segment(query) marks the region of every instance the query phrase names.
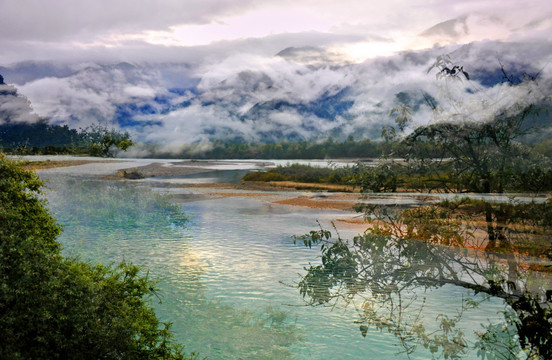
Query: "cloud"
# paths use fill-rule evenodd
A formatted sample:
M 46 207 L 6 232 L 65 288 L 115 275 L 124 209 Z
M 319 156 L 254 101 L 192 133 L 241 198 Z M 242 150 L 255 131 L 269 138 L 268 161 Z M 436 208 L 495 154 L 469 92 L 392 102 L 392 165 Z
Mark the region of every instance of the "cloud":
M 419 36 L 429 40 L 435 43 L 443 44 L 458 43 L 467 43 L 484 40 L 500 40 L 515 39 L 518 41 L 538 38 L 546 40 L 549 36 L 543 36 L 546 28 L 549 32 L 552 28 L 552 23 L 548 20 L 552 14 L 551 9 L 548 9 L 548 16 L 543 18 L 541 14 L 534 14 L 532 18 L 525 17 L 522 11 L 519 17 L 511 18 L 505 14 L 501 16 L 491 12 L 487 13 L 467 13 L 440 23 L 422 32 Z M 546 13 L 547 9 L 540 9 Z M 500 14 L 504 9 L 499 9 Z
M 340 138 L 349 136 L 378 138 L 383 126 L 390 123 L 389 110 L 401 102 L 414 107 L 414 126 L 466 114 L 472 120 L 483 121 L 501 108 L 525 95 L 506 85 L 496 85 L 502 78 L 501 65 L 514 76 L 540 72 L 543 79 L 551 79 L 552 45 L 549 36 L 552 29 L 552 2 L 541 0 L 523 4 L 516 0 L 465 1 L 425 0 L 372 2 L 353 0 L 345 4 L 328 0 L 266 0 L 256 1 L 212 0 L 133 0 L 97 1 L 71 0 L 36 1 L 30 0 L 5 0 L 0 2 L 0 73 L 30 99 L 36 114 L 31 111 L 26 98 L 19 96 L 0 97 L 0 115 L 10 113 L 14 121 L 36 121 L 39 115 L 54 123 L 83 128 L 98 123 L 130 131 L 138 141 L 160 144 L 168 151 L 178 149 L 184 143 L 207 144 L 214 139 L 244 139 L 250 141 L 298 140 L 329 137 Z M 438 81 L 426 71 L 436 57 L 447 53 L 470 74 L 472 80 L 462 82 Z M 425 103 L 428 96 L 442 107 L 439 119 Z M 151 150 L 148 145 L 134 150 L 137 155 Z
M 11 85 L 4 84 L 0 82 L 0 125 L 7 123 L 15 124 L 18 123 L 36 123 L 39 119 L 38 115 L 34 113 L 29 101 L 25 96 L 18 94 L 17 89 Z
M 352 59 L 364 59 L 400 51 L 430 47 L 436 42 L 444 43 L 511 37 L 537 36 L 544 39 L 551 29 L 552 4 L 547 0 L 538 0 L 523 4 L 518 1 L 470 1 L 454 2 L 442 0 L 428 1 L 389 0 L 384 2 L 348 1 L 346 5 L 328 0 L 305 0 L 301 1 L 279 0 L 242 1 L 224 0 L 203 1 L 199 0 L 116 0 L 112 1 L 58 0 L 45 1 L 27 0 L 5 0 L 0 3 L 0 45 L 2 49 L 0 64 L 30 60 L 85 61 L 110 61 L 201 62 L 214 55 L 243 53 L 244 51 L 268 56 L 288 47 L 312 47 L 323 46 L 337 54 L 344 53 Z M 418 35 L 438 23 L 441 30 L 452 24 L 444 33 L 445 38 L 422 37 Z
M 197 63 L 167 62 L 144 62 L 122 63 L 83 62 L 68 65 L 70 72 L 58 75 L 50 71 L 47 76 L 34 78 L 20 86 L 21 92 L 28 95 L 38 113 L 56 123 L 64 123 L 74 127 L 84 127 L 98 122 L 130 131 L 137 140 L 177 148 L 184 143 L 205 144 L 214 139 L 243 139 L 249 141 L 276 141 L 284 139 L 298 140 L 329 137 L 342 138 L 349 136 L 378 138 L 381 128 L 392 121 L 389 114 L 391 108 L 402 102 L 415 108 L 414 125 L 426 124 L 430 121 L 440 121 L 426 104 L 426 98 L 431 97 L 442 106 L 441 118 L 458 118 L 455 113 L 468 114 L 472 119 L 483 121 L 500 107 L 523 95 L 504 85 L 495 86 L 502 78 L 500 63 L 517 75 L 542 69 L 542 76 L 549 78 L 551 71 L 546 67 L 552 58 L 552 42 L 540 40 L 528 43 L 485 41 L 462 46 L 457 45 L 405 52 L 392 56 L 372 59 L 359 64 L 342 61 L 323 46 L 290 48 L 267 55 L 262 52 L 246 51 L 239 53 L 229 53 Z M 427 70 L 437 56 L 450 53 L 452 60 L 470 72 L 473 81 L 453 82 L 435 79 L 435 70 L 428 75 Z M 331 37 L 323 37 L 322 41 L 332 42 Z M 243 48 L 247 48 L 248 41 L 244 41 Z
M 311 46 L 305 46 L 303 47 L 289 47 L 277 53 L 276 55 L 285 58 L 286 60 L 295 62 L 310 66 L 318 67 L 337 66 L 343 65 L 349 63 L 351 60 L 341 54 L 326 50 L 322 48 Z
M 155 90 L 149 87 L 139 86 L 128 86 L 123 89 L 125 94 L 131 97 L 136 98 L 144 98 L 153 97 L 156 95 Z
M 86 127 L 97 123 L 118 125 L 113 123 L 119 107 L 124 104 L 138 104 L 142 106 L 150 106 L 153 112 L 162 108 L 155 100 L 155 96 L 162 96 L 167 94 L 167 87 L 186 83 L 191 80 L 183 74 L 180 65 L 162 70 L 145 67 L 139 67 L 126 63 L 112 65 L 90 65 L 70 76 L 60 78 L 52 77 L 47 77 L 32 81 L 20 86 L 20 91 L 30 98 L 39 114 L 54 123 L 62 123 L 69 124 L 73 127 Z M 181 79 L 171 78 L 180 73 Z
M 211 22 L 214 18 L 235 13 L 258 5 L 264 1 L 242 0 L 238 3 L 232 0 L 214 0 L 207 2 L 200 0 L 117 0 L 113 1 L 55 0 L 44 1 L 26 0 L 3 0 L 0 4 L 0 13 L 2 17 L 0 24 L 0 33 L 5 37 L 16 40 L 49 41 L 68 39 L 93 40 L 96 36 L 113 32 L 140 32 L 144 30 L 164 30 L 178 24 L 203 24 Z

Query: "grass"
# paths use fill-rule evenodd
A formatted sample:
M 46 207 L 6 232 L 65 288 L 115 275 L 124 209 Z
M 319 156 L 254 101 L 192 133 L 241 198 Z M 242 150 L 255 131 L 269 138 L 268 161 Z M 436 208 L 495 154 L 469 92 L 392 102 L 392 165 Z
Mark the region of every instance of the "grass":
M 40 170 L 53 168 L 73 166 L 82 165 L 92 163 L 104 162 L 105 161 L 87 160 L 52 160 L 36 161 L 22 160 L 20 163 L 25 170 Z
M 342 169 L 336 169 L 316 167 L 298 164 L 292 164 L 285 166 L 279 166 L 276 168 L 265 171 L 254 172 L 248 174 L 243 177 L 244 181 L 276 182 L 283 181 L 288 181 L 300 183 L 333 184 L 345 185 L 347 182 L 342 175 L 349 170 Z

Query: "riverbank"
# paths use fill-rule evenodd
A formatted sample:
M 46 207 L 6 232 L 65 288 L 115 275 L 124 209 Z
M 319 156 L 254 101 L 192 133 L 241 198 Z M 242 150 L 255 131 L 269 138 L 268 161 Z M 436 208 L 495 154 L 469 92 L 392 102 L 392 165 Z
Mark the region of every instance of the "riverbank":
M 26 162 L 28 169 L 36 170 L 45 177 L 56 175 L 65 175 L 109 181 L 128 181 L 147 184 L 170 194 L 174 201 L 180 203 L 213 199 L 234 197 L 254 199 L 270 206 L 282 207 L 284 212 L 286 207 L 301 208 L 335 213 L 331 221 L 358 233 L 364 231 L 365 224 L 361 217 L 353 211 L 353 206 L 362 199 L 359 193 L 352 192 L 352 188 L 322 184 L 314 184 L 291 182 L 242 182 L 233 184 L 227 183 L 205 183 L 203 178 L 187 178 L 191 175 L 211 174 L 218 171 L 242 169 L 254 170 L 275 165 L 267 161 L 242 162 L 238 161 L 181 161 L 109 159 L 48 159 L 40 158 L 35 161 L 30 156 L 22 160 Z M 139 174 L 135 179 L 124 176 Z M 186 183 L 182 184 L 184 178 Z
M 88 177 L 104 180 L 128 181 L 146 184 L 170 195 L 174 202 L 181 203 L 226 198 L 236 198 L 253 199 L 271 207 L 279 207 L 284 212 L 293 212 L 293 208 L 331 213 L 331 221 L 339 228 L 343 228 L 356 233 L 363 233 L 369 226 L 362 213 L 356 213 L 355 208 L 358 204 L 371 205 L 388 205 L 402 210 L 433 204 L 442 200 L 453 200 L 460 195 L 488 201 L 508 201 L 507 196 L 494 194 L 447 194 L 386 193 L 360 194 L 358 190 L 348 186 L 314 183 L 305 183 L 289 181 L 238 181 L 232 183 L 220 182 L 217 173 L 223 173 L 227 170 L 249 171 L 268 168 L 275 165 L 267 161 L 177 161 L 142 159 L 127 160 L 79 159 L 58 160 L 41 159 L 35 162 L 27 159 L 29 168 L 37 170 L 44 175 L 59 174 Z M 487 245 L 486 232 L 482 230 L 473 231 L 473 239 L 462 247 L 483 250 Z M 474 226 L 479 229 L 484 228 L 481 218 L 477 224 L 471 219 L 464 226 Z M 529 201 L 546 201 L 546 196 L 525 199 Z
M 106 161 L 96 160 L 50 160 L 34 161 L 22 160 L 22 167 L 26 170 L 31 170 L 35 171 L 37 170 L 41 170 L 66 167 L 83 165 L 95 163 L 106 163 Z
M 177 339 L 185 341 L 188 346 L 214 358 L 245 358 L 244 351 L 223 355 L 219 349 L 234 349 L 234 344 L 251 349 L 267 348 L 268 341 L 257 339 L 277 339 L 288 326 L 273 328 L 271 319 L 283 318 L 278 313 L 262 314 L 263 326 L 251 329 L 250 324 L 260 324 L 252 314 L 268 307 L 291 314 L 284 324 L 296 325 L 307 341 L 308 358 L 360 358 L 373 349 L 386 349 L 384 340 L 388 333 L 375 330 L 365 338 L 358 333 L 357 317 L 343 311 L 328 312 L 324 307 L 305 307 L 296 285 L 310 263 L 316 266 L 321 262 L 319 248 L 305 248 L 301 242 L 294 244 L 292 236 L 306 234 L 321 227 L 336 234 L 329 221 L 334 221 L 342 239 L 352 239 L 351 234 L 362 233 L 366 227 L 362 216 L 346 209 L 357 201 L 373 204 L 391 204 L 414 208 L 427 201 L 442 200 L 442 195 L 391 194 L 371 194 L 363 198 L 361 194 L 303 190 L 256 184 L 223 183 L 225 171 L 219 171 L 226 163 L 209 168 L 209 163 L 204 163 L 198 177 L 185 175 L 146 178 L 133 180 L 118 177 L 116 167 L 125 166 L 127 170 L 144 167 L 152 163 L 129 161 L 117 164 L 87 164 L 64 169 L 75 176 L 52 176 L 51 202 L 58 201 L 59 218 L 67 228 L 63 249 L 96 262 L 110 263 L 120 258 L 142 264 L 161 280 L 163 305 L 157 305 L 163 320 L 172 321 Z M 428 299 L 427 318 L 431 321 L 439 313 L 455 315 L 455 309 L 462 309 L 464 297 L 473 294 L 447 286 L 421 290 L 415 294 Z M 183 228 L 163 225 L 156 221 L 143 221 L 157 210 L 135 200 L 146 194 L 158 199 L 157 193 L 167 194 L 190 219 Z M 476 249 L 454 249 L 431 245 L 437 253 L 453 253 L 470 265 L 476 262 L 509 265 L 505 254 L 492 255 Z M 503 317 L 488 319 L 504 309 L 500 299 L 490 299 L 466 315 L 468 325 L 480 330 L 479 324 L 496 323 Z M 446 258 L 434 258 L 422 253 L 416 253 L 423 268 L 449 266 Z M 110 176 L 118 178 L 118 182 L 93 174 L 89 182 L 84 172 L 95 166 L 100 168 L 110 165 Z M 375 253 L 375 266 L 384 266 L 392 254 L 384 247 L 381 252 Z M 393 263 L 418 272 L 417 264 L 408 258 Z M 137 217 L 113 226 L 112 221 L 131 213 L 136 209 Z M 391 342 L 389 353 L 375 354 L 383 358 L 393 357 L 397 347 Z M 532 265 L 524 258 L 517 256 L 522 271 Z M 268 336 L 247 336 L 269 329 Z M 408 241 L 409 245 L 425 247 L 424 242 Z M 550 275 L 531 273 L 531 285 L 534 277 Z M 211 352 L 213 339 L 217 339 L 215 351 Z M 78 206 L 83 207 L 82 213 L 74 212 Z M 93 214 L 94 221 L 83 222 Z M 271 358 L 283 357 L 271 352 Z M 254 310 L 245 313 L 241 307 Z M 316 352 L 319 345 L 325 351 Z

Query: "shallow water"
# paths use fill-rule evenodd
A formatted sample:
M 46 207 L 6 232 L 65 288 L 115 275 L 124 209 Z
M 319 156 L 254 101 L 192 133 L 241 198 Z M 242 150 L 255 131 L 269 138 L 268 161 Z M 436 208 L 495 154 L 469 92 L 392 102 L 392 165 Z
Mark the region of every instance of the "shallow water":
M 247 169 L 240 169 L 222 170 L 218 169 L 216 170 L 208 171 L 200 173 L 178 176 L 148 178 L 143 180 L 145 182 L 161 182 L 169 184 L 207 184 L 220 183 L 239 184 L 244 175 L 251 171 Z
M 51 179 L 48 197 L 56 215 L 66 228 L 61 237 L 65 254 L 78 256 L 84 260 L 111 264 L 126 260 L 149 269 L 149 276 L 159 282 L 161 304 L 153 298 L 153 304 L 162 321 L 170 321 L 177 340 L 186 345 L 187 351 L 195 351 L 211 359 L 326 359 L 407 358 L 394 335 L 371 328 L 364 339 L 354 321 L 357 317 L 354 308 L 335 308 L 306 306 L 294 284 L 299 281 L 304 267 L 320 261 L 318 248 L 309 249 L 293 242 L 292 235 L 305 233 L 318 227 L 317 219 L 325 227 L 341 213 L 334 211 L 321 211 L 265 203 L 262 199 L 242 198 L 226 198 L 187 202 L 177 205 L 189 218 L 183 223 L 176 214 L 178 210 L 145 183 L 72 180 L 60 175 Z M 453 287 L 445 287 L 419 295 L 427 299 L 425 323 L 430 328 L 439 313 L 454 313 L 466 292 Z M 465 315 L 462 323 L 468 334 L 480 329 L 480 324 L 502 319 L 499 312 L 505 309 L 501 301 L 489 301 Z M 431 355 L 420 346 L 411 359 L 428 359 Z M 478 358 L 472 352 L 463 358 Z

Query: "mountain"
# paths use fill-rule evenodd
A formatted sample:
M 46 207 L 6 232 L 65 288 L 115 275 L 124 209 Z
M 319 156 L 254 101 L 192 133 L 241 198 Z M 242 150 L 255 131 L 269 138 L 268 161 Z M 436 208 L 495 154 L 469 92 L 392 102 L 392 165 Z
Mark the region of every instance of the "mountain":
M 6 67 L 0 66 L 0 74 L 3 74 L 9 83 L 20 84 L 47 77 L 67 77 L 77 72 L 69 66 L 60 64 L 56 64 L 48 62 L 43 62 L 25 61 Z
M 552 28 L 551 13 L 548 13 L 544 10 L 538 17 L 529 17 L 522 12 L 515 14 L 503 14 L 483 12 L 478 12 L 466 13 L 454 18 L 439 23 L 421 32 L 419 36 L 428 40 L 444 45 L 455 43 L 460 44 L 466 44 L 479 41 L 483 39 L 489 39 L 503 41 L 520 41 L 521 38 L 525 41 L 532 41 L 536 39 L 548 38 L 545 34 L 549 34 Z
M 78 133 L 75 129 L 71 129 L 67 126 L 50 125 L 47 120 L 40 118 L 33 110 L 30 102 L 24 95 L 20 94 L 15 86 L 6 84 L 2 75 L 0 75 L 0 147 L 15 148 L 21 146 L 46 148 L 44 147 L 58 147 L 69 146 L 76 143 L 79 137 Z
M 129 131 L 137 141 L 167 144 L 192 143 L 220 139 L 272 142 L 284 140 L 305 140 L 331 137 L 342 140 L 349 136 L 379 138 L 382 127 L 394 121 L 389 114 L 391 109 L 401 103 L 413 107 L 414 126 L 437 120 L 428 103 L 444 107 L 440 117 L 455 117 L 459 111 L 465 111 L 474 120 L 483 120 L 499 107 L 516 100 L 516 89 L 508 85 L 506 80 L 518 83 L 529 76 L 539 74 L 541 90 L 550 91 L 550 70 L 546 67 L 552 57 L 552 40 L 536 40 L 527 42 L 481 41 L 460 45 L 435 46 L 429 49 L 403 52 L 393 56 L 371 59 L 359 64 L 351 63 L 322 48 L 308 47 L 285 48 L 271 57 L 262 58 L 246 55 L 200 66 L 181 63 L 80 63 L 63 65 L 46 62 L 25 62 L 0 68 L 6 82 L 15 84 L 32 102 L 35 114 L 30 109 L 27 99 L 19 95 L 12 85 L 0 85 L 0 122 L 34 122 L 41 116 L 52 124 L 67 125 L 71 128 L 83 128 L 97 123 Z M 449 38 L 462 38 L 472 32 L 475 24 L 491 23 L 502 26 L 500 21 L 490 18 L 479 18 L 469 15 L 438 24 L 422 33 L 424 37 L 445 36 Z M 437 70 L 427 71 L 440 55 L 448 55 L 452 64 L 461 65 L 471 78 L 452 82 L 445 79 L 436 79 Z

